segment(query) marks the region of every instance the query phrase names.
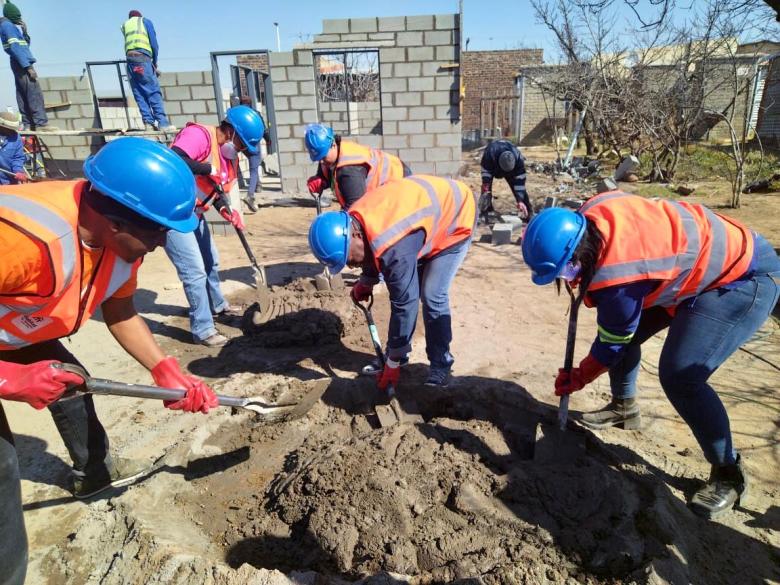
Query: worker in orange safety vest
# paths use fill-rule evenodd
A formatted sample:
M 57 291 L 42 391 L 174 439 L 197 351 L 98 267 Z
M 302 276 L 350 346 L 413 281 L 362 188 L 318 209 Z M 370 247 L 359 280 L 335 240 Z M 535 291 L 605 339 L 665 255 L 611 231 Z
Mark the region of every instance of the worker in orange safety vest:
M 87 179 L 0 187 L 0 351 L 0 400 L 23 401 L 38 409 L 48 407 L 73 461 L 72 490 L 76 498 L 87 498 L 113 486 L 125 485 L 146 473 L 148 464 L 110 456 L 109 442 L 81 375 L 64 370 L 61 363 L 80 364 L 59 339 L 75 334 L 98 308 L 111 334 L 128 353 L 149 370 L 157 386 L 187 390 L 183 399 L 165 405 L 171 409 L 205 413 L 218 404 L 216 396 L 204 382 L 182 371 L 175 357 L 166 357 L 132 303 L 137 271 L 144 255 L 164 244 L 168 230 L 191 231 L 198 222 L 194 215 L 195 185 L 191 174 L 180 158 L 158 142 L 128 137 L 111 141 L 83 164 Z M 19 466 L 7 418 L 0 401 L 0 550 L 0 583 L 23 583 L 26 570 L 27 550 L 20 495 Z M 63 398 L 69 388 L 79 392 Z

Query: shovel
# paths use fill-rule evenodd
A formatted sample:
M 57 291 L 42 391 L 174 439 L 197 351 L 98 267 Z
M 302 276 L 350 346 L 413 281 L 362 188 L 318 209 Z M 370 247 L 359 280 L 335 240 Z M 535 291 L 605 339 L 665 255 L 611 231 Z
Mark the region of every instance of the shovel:
M 390 399 L 389 404 L 377 404 L 374 409 L 380 424 L 383 428 L 391 426 L 397 423 L 420 423 L 424 422 L 414 402 L 408 402 L 408 412 L 403 409 L 397 399 L 394 388 L 391 384 L 387 389 L 387 395 Z M 374 350 L 381 367 L 385 366 L 385 356 L 371 310 L 373 303 L 373 295 L 370 295 L 368 304 L 364 305 L 353 298 L 353 302 L 363 313 L 367 322 Z
M 271 404 L 258 397 L 238 397 L 222 395 L 217 395 L 219 406 L 241 408 L 254 412 L 262 422 L 280 422 L 297 418 L 305 415 L 320 398 L 328 386 L 329 378 L 322 378 L 312 382 L 312 387 L 298 402 L 277 403 Z M 88 392 L 94 394 L 124 396 L 136 398 L 178 401 L 185 396 L 186 390 L 162 388 L 155 386 L 122 383 L 108 380 L 90 377 L 83 368 L 75 364 L 59 363 L 52 363 L 51 367 L 64 370 L 75 374 L 83 378 Z M 75 397 L 67 395 L 63 398 Z
M 534 451 L 534 461 L 540 463 L 560 463 L 573 461 L 585 452 L 585 436 L 575 430 L 567 430 L 568 424 L 569 394 L 564 394 L 560 399 L 557 417 L 557 425 L 550 425 L 541 422 L 537 424 Z M 583 298 L 581 293 L 576 299 L 571 288 L 567 282 L 566 287 L 571 299 L 566 346 L 563 369 L 567 372 L 571 371 L 573 364 L 577 325 L 578 311 Z
M 328 267 L 325 267 L 323 273 L 315 276 L 313 280 L 318 291 L 329 290 L 339 290 L 345 288 L 341 274 L 331 275 Z M 317 215 L 318 216 L 322 214 L 321 194 L 310 193 L 315 198 Z

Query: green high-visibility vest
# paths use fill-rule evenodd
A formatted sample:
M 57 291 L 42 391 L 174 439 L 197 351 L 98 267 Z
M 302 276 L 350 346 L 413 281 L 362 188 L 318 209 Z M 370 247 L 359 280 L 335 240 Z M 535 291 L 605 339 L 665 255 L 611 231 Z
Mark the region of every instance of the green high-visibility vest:
M 122 29 L 125 40 L 125 52 L 132 50 L 145 50 L 152 56 L 152 49 L 149 37 L 142 17 L 134 17 L 129 19 L 123 24 Z

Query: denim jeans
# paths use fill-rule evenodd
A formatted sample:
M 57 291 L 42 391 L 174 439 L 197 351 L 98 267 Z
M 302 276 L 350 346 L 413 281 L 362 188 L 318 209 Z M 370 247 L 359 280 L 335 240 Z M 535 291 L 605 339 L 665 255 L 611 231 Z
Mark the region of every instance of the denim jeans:
M 23 516 L 19 467 L 13 438 L 1 403 L 0 405 L 0 528 L 0 582 L 4 585 L 22 585 L 25 579 L 28 553 L 27 539 Z
M 609 372 L 612 393 L 615 398 L 630 398 L 636 396 L 636 383 L 641 361 L 641 344 L 658 332 L 668 327 L 669 331 L 661 353 L 659 364 L 659 378 L 664 391 L 672 404 L 691 429 L 709 462 L 716 465 L 735 463 L 736 452 L 733 447 L 728 416 L 720 399 L 708 380 L 721 364 L 754 334 L 770 315 L 777 302 L 780 290 L 773 278 L 780 276 L 780 261 L 771 246 L 762 237 L 756 237 L 757 263 L 754 276 L 728 286 L 706 292 L 679 305 L 673 317 L 657 306 L 643 311 L 638 328 L 621 361 L 614 365 Z
M 263 159 L 259 151 L 256 155 L 247 155 L 250 174 L 247 191 L 247 197 L 250 201 L 254 201 L 255 193 L 260 182 L 259 177 L 259 168 Z
M 195 231 L 190 233 L 182 233 L 172 230 L 168 232 L 165 250 L 176 269 L 183 286 L 190 307 L 189 314 L 191 331 L 196 342 L 201 341 L 217 333 L 212 314 L 224 310 L 228 305 L 221 292 L 218 268 L 219 264 L 218 253 L 210 233 L 207 221 L 201 217 Z
M 449 289 L 459 268 L 463 262 L 470 248 L 471 242 L 470 237 L 457 251 L 438 255 L 431 259 L 420 263 L 418 270 L 420 281 L 420 292 L 426 340 L 426 353 L 432 368 L 443 369 L 450 369 L 455 360 L 449 350 L 452 337 L 451 314 L 449 304 Z
M 162 95 L 157 77 L 151 59 L 144 57 L 127 57 L 127 72 L 130 85 L 144 123 L 151 124 L 157 123 L 161 128 L 170 125 L 165 112 Z
M 44 99 L 39 82 L 30 79 L 26 69 L 22 68 L 14 59 L 11 59 L 11 66 L 15 81 L 17 103 L 24 127 L 33 129 L 44 126 L 48 124 L 48 118 L 45 110 Z

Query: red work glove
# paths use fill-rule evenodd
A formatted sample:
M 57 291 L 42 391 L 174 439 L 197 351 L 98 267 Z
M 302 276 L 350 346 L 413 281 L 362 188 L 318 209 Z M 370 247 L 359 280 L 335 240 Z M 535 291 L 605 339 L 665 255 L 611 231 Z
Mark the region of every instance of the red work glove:
M 528 209 L 524 202 L 518 200 L 517 204 L 517 208 L 518 216 L 523 219 L 526 219 L 528 216 Z
M 373 285 L 366 284 L 358 280 L 353 286 L 350 292 L 351 297 L 355 302 L 366 301 L 372 296 Z
M 388 389 L 389 386 L 397 386 L 400 378 L 400 363 L 391 359 L 387 359 L 383 371 L 377 375 L 377 385 L 379 389 L 384 391 Z
M 183 410 L 189 412 L 197 412 L 208 413 L 210 409 L 218 405 L 218 400 L 214 392 L 201 380 L 196 377 L 183 373 L 176 359 L 169 356 L 157 364 L 151 371 L 152 376 L 156 385 L 165 388 L 186 390 L 185 397 L 177 401 L 163 401 L 166 407 L 173 410 Z
M 572 393 L 581 389 L 608 370 L 608 369 L 590 354 L 582 360 L 577 368 L 573 368 L 569 373 L 561 368 L 555 381 L 555 395 L 560 396 Z
M 491 192 L 491 184 L 489 183 L 482 183 L 481 188 L 481 194 L 483 194 Z
M 52 364 L 61 363 L 54 360 L 47 360 L 24 365 L 4 361 L 0 361 L 0 398 L 9 400 L 26 402 L 36 409 L 42 409 L 58 399 L 67 390 L 69 385 L 79 385 L 84 383 L 83 378 L 76 374 L 51 367 Z
M 22 171 L 20 171 L 16 173 L 15 172 L 14 177 L 18 182 L 23 183 L 27 182 L 28 181 L 28 177 L 26 173 Z
M 224 207 L 218 211 L 222 217 L 236 228 L 240 230 L 244 230 L 245 226 L 241 217 L 237 209 L 232 211 L 233 212 L 228 212 L 228 208 Z
M 327 185 L 326 181 L 322 177 L 316 176 L 312 176 L 307 180 L 307 184 L 309 192 L 313 195 L 321 195 L 325 189 Z

